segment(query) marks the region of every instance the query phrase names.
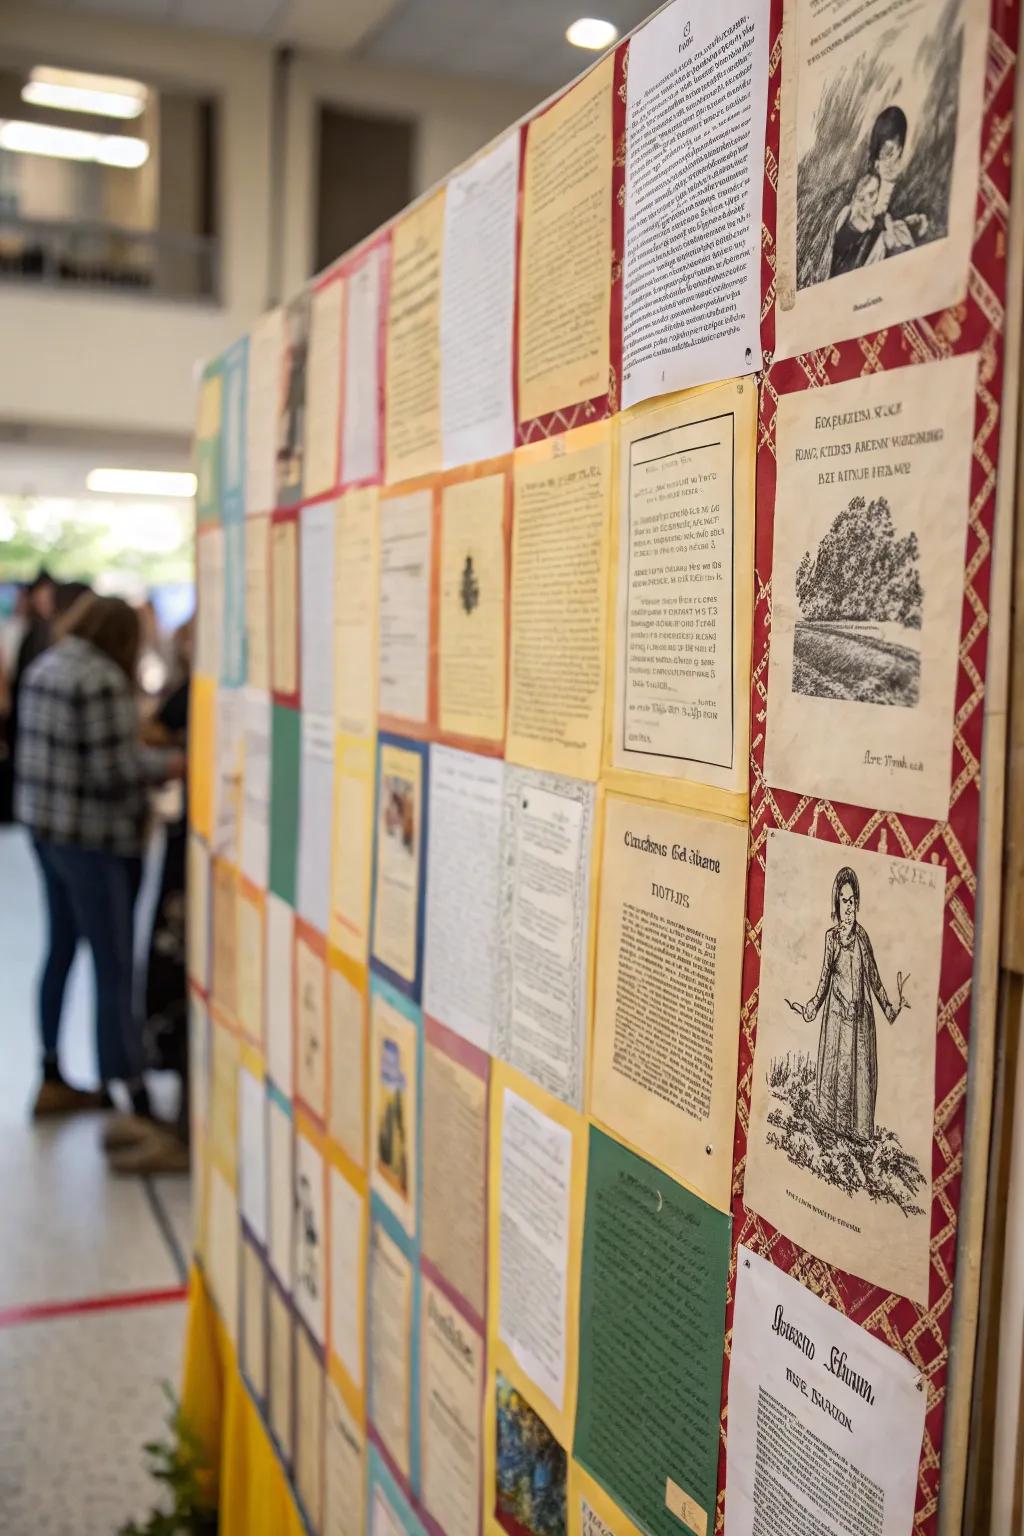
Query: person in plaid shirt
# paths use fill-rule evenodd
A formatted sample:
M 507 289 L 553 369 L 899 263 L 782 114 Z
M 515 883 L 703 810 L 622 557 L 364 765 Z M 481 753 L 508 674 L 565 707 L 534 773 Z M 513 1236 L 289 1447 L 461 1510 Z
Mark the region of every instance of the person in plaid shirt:
M 183 753 L 142 748 L 133 686 L 140 642 L 139 616 L 124 600 L 88 594 L 68 614 L 61 639 L 32 663 L 23 680 L 15 768 L 15 815 L 29 829 L 42 873 L 49 919 L 49 949 L 40 981 L 39 999 L 43 1079 L 32 1110 L 36 1116 L 112 1106 L 108 1085 L 116 1081 L 126 1084 L 133 1113 L 149 1117 L 150 1107 L 142 1073 L 141 1033 L 133 1013 L 133 910 L 141 874 L 147 786 L 184 775 Z M 67 1084 L 59 1069 L 58 1040 L 64 990 L 79 938 L 89 942 L 95 967 L 97 1055 L 102 1088 L 97 1094 Z

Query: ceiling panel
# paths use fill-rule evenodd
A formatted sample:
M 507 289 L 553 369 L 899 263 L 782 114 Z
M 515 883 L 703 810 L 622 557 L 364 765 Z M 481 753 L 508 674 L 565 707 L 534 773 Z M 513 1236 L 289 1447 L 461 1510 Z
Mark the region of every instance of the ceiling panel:
M 382 64 L 555 88 L 581 72 L 596 56 L 567 44 L 564 33 L 569 24 L 581 15 L 595 14 L 614 23 L 623 35 L 647 17 L 656 4 L 653 0 L 536 0 L 401 0 L 369 36 L 360 51 L 362 57 Z

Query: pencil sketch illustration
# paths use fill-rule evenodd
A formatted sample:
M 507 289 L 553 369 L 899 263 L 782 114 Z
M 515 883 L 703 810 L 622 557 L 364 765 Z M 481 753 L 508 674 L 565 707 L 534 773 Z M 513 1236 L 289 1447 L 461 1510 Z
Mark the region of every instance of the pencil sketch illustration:
M 304 1172 L 298 1176 L 295 1205 L 299 1239 L 300 1256 L 298 1264 L 297 1284 L 313 1299 L 318 1298 L 320 1287 L 320 1242 L 317 1219 L 309 1177 Z
M 463 610 L 467 617 L 471 615 L 478 605 L 480 598 L 480 586 L 478 577 L 473 565 L 473 559 L 471 554 L 467 554 L 460 581 L 460 602 Z
M 850 1196 L 864 1191 L 872 1201 L 895 1203 L 907 1216 L 924 1214 L 916 1199 L 927 1181 L 916 1159 L 904 1149 L 897 1133 L 876 1123 L 875 1112 L 878 1087 L 878 1062 L 874 999 L 891 1026 L 912 1006 L 905 992 L 911 978 L 897 971 L 895 1004 L 884 986 L 869 935 L 859 921 L 860 885 L 856 872 L 846 865 L 837 872 L 832 887 L 832 924 L 826 932 L 823 962 L 816 990 L 805 1004 L 786 998 L 789 1007 L 810 1025 L 821 1015 L 816 1057 L 808 1053 L 788 1054 L 771 1062 L 767 1085 L 780 1105 L 768 1114 L 767 1144 L 785 1153 L 790 1161 Z
M 795 589 L 799 613 L 794 632 L 792 689 L 794 693 L 908 708 L 917 706 L 920 693 L 920 650 L 924 595 L 919 566 L 920 552 L 915 531 L 899 537 L 888 501 L 881 497 L 869 502 L 856 495 L 835 518 L 814 551 L 805 551 L 796 570 Z
M 910 22 L 871 30 L 869 44 L 852 60 L 844 50 L 838 70 L 824 80 L 813 119 L 813 141 L 800 152 L 797 177 L 797 288 L 805 288 L 892 258 L 947 235 L 955 153 L 963 43 L 963 0 L 935 4 L 930 26 L 917 7 Z

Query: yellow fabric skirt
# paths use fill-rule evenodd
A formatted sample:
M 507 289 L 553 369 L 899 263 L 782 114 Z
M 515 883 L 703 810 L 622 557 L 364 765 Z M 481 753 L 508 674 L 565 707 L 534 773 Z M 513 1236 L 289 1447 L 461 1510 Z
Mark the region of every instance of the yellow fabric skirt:
M 243 1381 L 234 1350 L 215 1307 L 201 1272 L 194 1265 L 191 1272 L 182 1394 L 182 1419 L 203 1446 L 208 1474 L 208 1498 L 219 1510 L 219 1536 L 302 1536 L 305 1529 L 274 1447 Z

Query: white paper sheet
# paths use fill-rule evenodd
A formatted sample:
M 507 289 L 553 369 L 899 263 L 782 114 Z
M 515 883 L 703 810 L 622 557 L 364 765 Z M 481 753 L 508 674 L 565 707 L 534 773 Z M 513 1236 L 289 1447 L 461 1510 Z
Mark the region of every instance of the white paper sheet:
M 307 403 L 303 492 L 304 497 L 316 496 L 334 488 L 339 478 L 342 326 L 343 284 L 336 278 L 314 292 L 310 307 L 310 335 L 307 374 Z
M 292 1292 L 294 1187 L 293 1180 L 293 1129 L 291 1117 L 271 1094 L 268 1098 L 268 1162 L 269 1216 L 268 1256 L 272 1269 L 288 1294 Z
M 651 396 L 753 372 L 760 367 L 760 249 L 768 64 L 769 0 L 718 0 L 712 5 L 694 7 L 689 0 L 677 0 L 632 36 L 628 72 L 622 403 L 625 408 Z
M 491 1051 L 497 1001 L 498 923 L 501 824 L 504 762 L 435 745 L 430 756 L 430 816 L 427 882 L 424 1000 L 425 1011 L 483 1051 Z M 471 966 L 466 964 L 467 953 L 474 957 Z
M 326 1310 L 325 1297 L 326 1287 L 324 1163 L 320 1153 L 305 1137 L 296 1135 L 295 1145 L 294 1270 L 295 1299 L 297 1308 L 318 1343 L 324 1344 Z
M 403 496 L 382 498 L 380 503 L 379 636 L 379 675 L 378 698 L 380 714 L 425 724 L 428 713 L 432 509 L 432 492 L 425 490 Z
M 332 721 L 329 715 L 311 715 L 303 711 L 301 726 L 300 791 L 296 885 L 298 910 L 301 916 L 322 933 L 326 933 L 330 914 L 334 762 Z
M 191 831 L 188 840 L 187 863 L 187 975 L 205 991 L 209 989 L 210 971 L 210 856 L 206 844 Z
M 512 385 L 516 226 L 519 134 L 517 130 L 448 181 L 445 200 L 441 314 L 442 423 L 443 456 L 445 468 L 509 453 L 514 445 Z
M 907 1536 L 912 1527 L 927 1397 L 919 1372 L 912 1363 L 804 1288 L 798 1281 L 741 1245 L 738 1251 L 736 1293 L 729 1386 L 725 1536 L 759 1536 L 760 1532 L 813 1531 L 816 1536 Z
M 243 691 L 243 793 L 241 851 L 241 868 L 244 875 L 262 890 L 268 886 L 270 812 L 270 775 L 272 708 L 270 696 L 262 690 L 249 688 Z
M 300 635 L 301 699 L 303 711 L 320 715 L 331 715 L 334 707 L 333 628 L 335 585 L 334 556 L 334 528 L 338 502 L 330 500 L 303 507 L 301 518 L 300 551 L 300 598 L 299 613 Z
M 282 310 L 278 308 L 263 316 L 250 333 L 248 361 L 248 392 L 246 422 L 246 510 L 248 514 L 269 513 L 275 506 L 275 458 L 283 337 Z
M 560 1411 L 563 1406 L 566 1358 L 566 1307 L 569 1254 L 569 1222 L 572 1133 L 506 1087 L 503 1108 L 501 1155 L 500 1303 L 499 1334 L 522 1368 Z
M 362 1248 L 364 1200 L 343 1175 L 333 1166 L 330 1170 L 330 1341 L 331 1347 L 357 1389 L 362 1389 L 362 1349 L 363 1327 L 362 1300 Z
M 267 1068 L 271 1079 L 286 1097 L 291 1097 L 293 1073 L 293 1034 L 294 912 L 288 904 L 272 892 L 268 892 L 266 900 L 266 1000 Z
M 579 1108 L 582 1103 L 584 1049 L 587 1014 L 587 973 L 591 834 L 595 787 L 580 780 L 509 766 L 505 771 L 501 864 L 500 927 L 503 935 L 495 1052 L 551 1094 Z
M 241 1214 L 260 1243 L 265 1245 L 267 1240 L 267 1168 L 266 1101 L 264 1083 L 244 1067 L 240 1067 L 238 1076 L 239 1092 L 239 1139 L 238 1160 L 239 1200 Z
M 238 858 L 239 836 L 239 820 L 242 778 L 243 724 L 243 690 L 221 686 L 216 693 L 216 747 L 211 850 L 214 855 L 235 864 Z
M 324 1536 L 364 1536 L 363 1511 L 364 1507 L 363 1486 L 365 1481 L 362 1468 L 363 1438 L 359 1426 L 351 1414 L 337 1385 L 329 1378 L 326 1385 L 324 1475 Z
M 377 480 L 380 472 L 380 418 L 381 282 L 385 247 L 376 247 L 369 251 L 345 278 L 344 384 L 342 436 L 342 479 L 345 484 Z

